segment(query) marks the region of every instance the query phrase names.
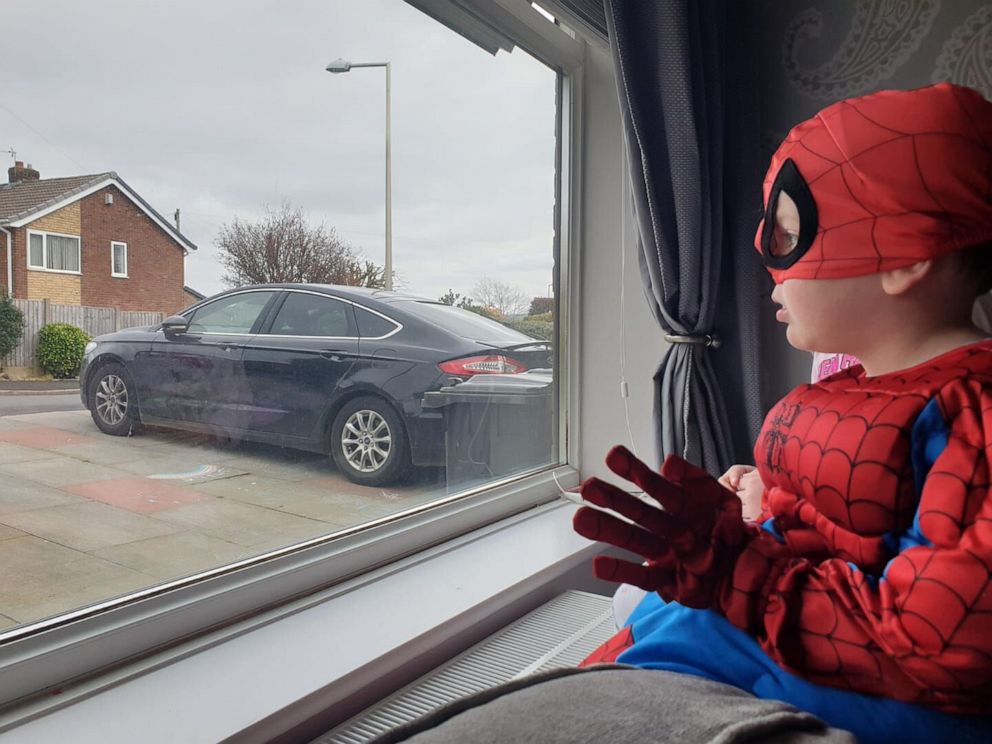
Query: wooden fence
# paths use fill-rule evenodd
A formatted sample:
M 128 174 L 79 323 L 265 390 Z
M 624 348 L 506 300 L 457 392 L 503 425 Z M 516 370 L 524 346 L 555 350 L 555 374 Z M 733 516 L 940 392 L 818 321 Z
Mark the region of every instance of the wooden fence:
M 163 313 L 153 312 L 120 311 L 115 308 L 55 304 L 46 300 L 34 300 L 14 299 L 12 303 L 24 313 L 25 326 L 23 339 L 20 345 L 6 357 L 0 360 L 0 367 L 37 367 L 35 359 L 39 332 L 42 326 L 51 323 L 66 323 L 79 327 L 92 337 L 130 327 L 154 325 L 165 319 Z

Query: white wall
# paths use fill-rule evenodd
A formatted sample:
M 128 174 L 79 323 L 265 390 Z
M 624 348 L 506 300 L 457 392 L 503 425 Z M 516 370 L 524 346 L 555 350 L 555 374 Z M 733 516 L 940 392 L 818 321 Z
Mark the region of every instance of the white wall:
M 589 45 L 584 84 L 585 117 L 582 122 L 584 191 L 582 201 L 578 340 L 582 352 L 579 367 L 579 464 L 583 476 L 605 474 L 604 456 L 611 446 L 624 443 L 651 464 L 656 464 L 652 418 L 654 374 L 666 348 L 663 333 L 649 312 L 640 277 L 635 230 L 631 217 L 629 195 L 622 198 L 622 160 L 623 150 L 619 107 L 611 60 L 606 51 Z M 627 405 L 632 436 L 628 435 L 623 400 L 620 393 L 622 351 L 625 355 L 625 376 L 629 390 Z M 621 312 L 623 316 L 624 336 L 620 339 Z M 621 278 L 622 255 L 627 261 Z M 624 294 L 621 308 L 621 280 Z

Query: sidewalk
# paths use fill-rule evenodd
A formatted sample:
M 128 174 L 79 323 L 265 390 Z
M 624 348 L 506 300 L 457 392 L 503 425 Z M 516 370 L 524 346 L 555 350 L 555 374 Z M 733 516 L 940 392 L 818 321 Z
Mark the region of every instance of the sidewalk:
M 79 383 L 78 379 L 56 380 L 6 380 L 0 379 L 0 395 L 25 394 L 33 394 L 42 395 L 79 393 Z
M 106 436 L 98 431 L 86 410 L 0 416 L 0 576 L 13 578 L 0 581 L 0 631 L 191 575 L 402 512 L 446 496 L 447 485 L 438 469 L 412 474 L 407 482 L 387 489 L 362 486 L 346 481 L 326 455 L 288 450 L 247 442 L 232 442 L 197 433 L 150 428 L 129 437 Z

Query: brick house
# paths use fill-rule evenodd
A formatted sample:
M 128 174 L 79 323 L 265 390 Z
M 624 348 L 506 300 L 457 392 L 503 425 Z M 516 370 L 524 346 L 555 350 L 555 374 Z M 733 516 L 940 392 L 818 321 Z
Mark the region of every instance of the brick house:
M 184 304 L 188 306 L 196 303 L 202 300 L 206 299 L 206 295 L 188 286 L 184 286 Z
M 127 311 L 151 311 L 173 314 L 188 304 L 184 291 L 184 257 L 197 247 L 170 224 L 114 172 L 62 178 L 41 179 L 39 172 L 19 161 L 8 170 L 8 183 L 0 186 L 0 289 L 16 299 L 47 299 L 57 303 L 116 308 Z

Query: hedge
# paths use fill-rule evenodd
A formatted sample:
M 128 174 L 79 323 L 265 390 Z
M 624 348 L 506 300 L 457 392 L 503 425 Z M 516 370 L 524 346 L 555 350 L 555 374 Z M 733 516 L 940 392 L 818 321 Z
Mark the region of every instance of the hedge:
M 55 323 L 43 326 L 39 332 L 37 355 L 38 364 L 45 372 L 58 379 L 77 377 L 86 344 L 90 341 L 90 336 L 81 329 L 69 324 Z
M 22 311 L 14 305 L 11 299 L 4 294 L 0 299 L 0 360 L 14 350 L 22 341 L 25 323 Z

